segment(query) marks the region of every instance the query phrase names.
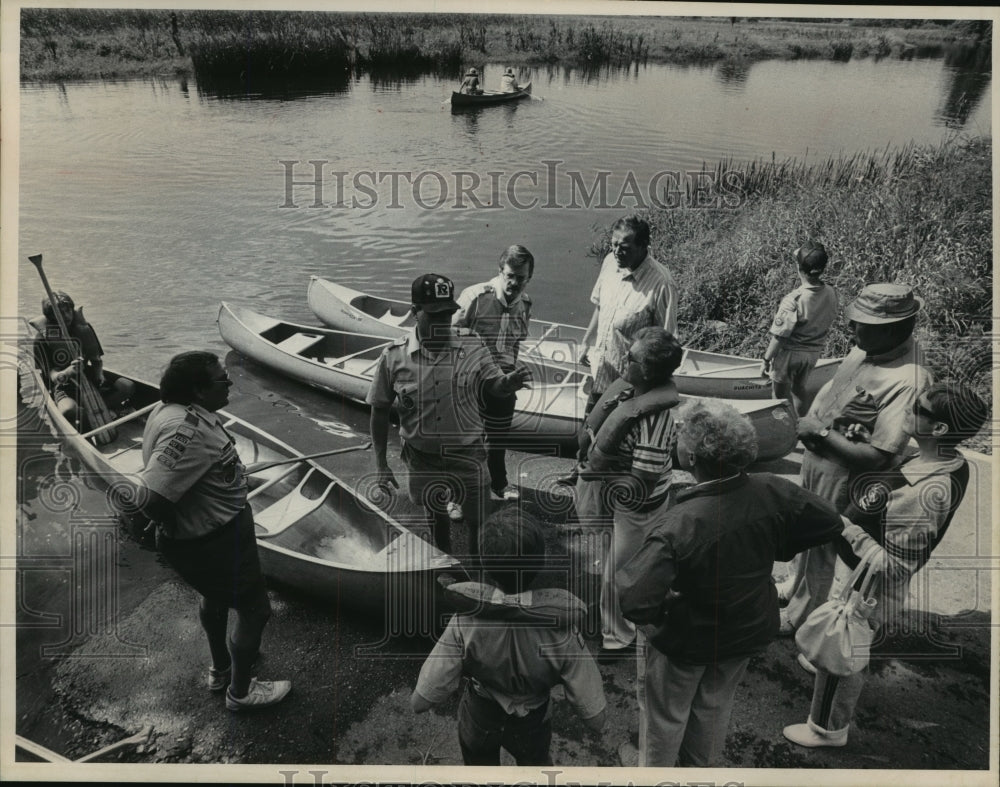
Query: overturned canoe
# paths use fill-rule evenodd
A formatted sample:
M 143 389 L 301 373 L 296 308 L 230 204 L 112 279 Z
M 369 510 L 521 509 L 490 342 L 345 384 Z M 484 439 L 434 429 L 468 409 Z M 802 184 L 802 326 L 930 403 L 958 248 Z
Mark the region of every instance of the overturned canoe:
M 404 334 L 414 323 L 409 303 L 367 294 L 319 277 L 311 276 L 306 299 L 310 308 L 322 322 L 332 328 L 394 338 Z M 771 381 L 761 374 L 761 360 L 686 348 L 680 366 L 674 374 L 674 381 L 682 394 L 733 399 L 769 399 L 772 395 Z M 522 343 L 521 356 L 527 359 L 533 357 L 570 365 L 584 372 L 588 367 L 578 364 L 578 344 L 584 334 L 583 327 L 532 319 L 529 326 L 529 337 Z M 840 363 L 839 359 L 821 359 L 809 377 L 808 388 L 813 396 L 834 374 Z
M 379 356 L 392 340 L 385 337 L 295 324 L 222 302 L 217 323 L 224 341 L 243 355 L 302 382 L 364 403 Z M 511 435 L 520 450 L 545 452 L 554 446 L 574 445 L 593 379 L 583 371 L 534 357 L 525 357 L 524 361 L 532 373 L 531 387 L 518 392 Z M 796 443 L 795 420 L 786 400 L 757 399 L 753 400 L 731 400 L 731 404 L 750 418 L 758 434 L 759 459 L 763 461 L 779 458 L 790 452 Z

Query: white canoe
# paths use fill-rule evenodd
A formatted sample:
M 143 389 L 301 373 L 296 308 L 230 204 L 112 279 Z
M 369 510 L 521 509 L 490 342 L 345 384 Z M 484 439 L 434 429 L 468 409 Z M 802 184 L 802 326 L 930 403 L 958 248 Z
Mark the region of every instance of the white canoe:
M 307 299 L 309 307 L 324 324 L 332 328 L 391 338 L 397 338 L 413 326 L 409 303 L 367 294 L 313 275 L 308 286 Z M 762 375 L 761 360 L 686 348 L 681 364 L 673 376 L 680 393 L 684 394 L 732 399 L 769 399 L 772 395 L 771 381 Z M 578 364 L 578 344 L 585 331 L 583 327 L 532 319 L 528 337 L 522 345 L 521 356 L 525 359 L 535 358 L 570 365 L 584 372 L 589 368 Z M 813 394 L 832 377 L 840 363 L 839 359 L 821 359 L 809 378 L 808 388 Z
M 217 323 L 224 341 L 243 355 L 299 381 L 364 403 L 376 363 L 382 351 L 392 340 L 385 337 L 295 324 L 222 302 Z M 527 356 L 524 360 L 532 373 L 531 387 L 518 392 L 512 434 L 521 450 L 545 451 L 555 445 L 573 445 L 583 416 L 592 378 L 587 373 Z M 757 431 L 760 461 L 777 459 L 791 451 L 796 442 L 795 420 L 786 400 L 764 399 L 730 401 L 738 410 L 749 416 Z
M 434 579 L 438 572 L 450 570 L 461 571 L 459 561 L 434 547 L 368 501 L 365 496 L 313 461 L 303 459 L 262 470 L 249 476 L 249 501 L 254 513 L 261 564 L 264 574 L 298 590 L 367 612 L 426 615 L 437 584 Z M 117 438 L 109 444 L 96 446 L 63 417 L 43 384 L 40 374 L 32 367 L 25 376 L 28 389 L 21 392 L 24 399 L 42 405 L 51 428 L 61 440 L 65 450 L 75 456 L 109 488 L 142 468 L 141 438 L 149 407 L 159 401 L 158 387 L 137 379 L 133 402 L 138 412 L 117 427 Z M 219 411 L 245 465 L 302 457 L 300 452 L 252 424 L 223 410 Z M 112 379 L 122 376 L 106 370 L 105 374 Z M 421 605 L 423 612 L 410 608 Z

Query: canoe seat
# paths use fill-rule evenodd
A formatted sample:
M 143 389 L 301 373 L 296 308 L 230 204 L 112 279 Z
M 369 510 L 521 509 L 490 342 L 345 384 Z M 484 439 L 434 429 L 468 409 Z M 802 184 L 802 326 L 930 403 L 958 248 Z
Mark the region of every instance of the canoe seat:
M 395 315 L 390 308 L 378 321 L 397 326 L 401 325 L 408 318 L 410 314 L 408 311 L 403 313 L 402 315 Z
M 316 468 L 310 468 L 298 485 L 293 491 L 279 499 L 260 512 L 254 515 L 254 523 L 266 532 L 258 533 L 258 538 L 276 536 L 320 507 L 336 484 L 335 480 L 329 484 L 323 493 L 314 498 L 307 498 L 302 491 Z
M 275 345 L 279 349 L 292 354 L 301 354 L 318 344 L 323 340 L 324 336 L 305 333 L 295 333 Z

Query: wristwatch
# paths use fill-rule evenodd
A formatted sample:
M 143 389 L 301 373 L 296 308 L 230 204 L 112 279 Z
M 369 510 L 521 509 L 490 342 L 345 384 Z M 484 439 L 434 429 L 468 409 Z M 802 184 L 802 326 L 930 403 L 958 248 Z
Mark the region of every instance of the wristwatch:
M 829 427 L 823 427 L 816 435 L 821 438 L 826 438 L 830 433 Z

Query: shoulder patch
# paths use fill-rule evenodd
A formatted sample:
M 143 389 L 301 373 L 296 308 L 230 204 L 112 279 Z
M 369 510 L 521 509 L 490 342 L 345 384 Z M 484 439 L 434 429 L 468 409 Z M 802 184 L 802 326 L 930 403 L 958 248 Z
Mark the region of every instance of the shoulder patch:
M 200 420 L 198 415 L 194 410 L 192 406 L 188 406 L 185 411 L 184 423 L 193 425 L 197 426 Z
M 162 464 L 169 469 L 173 469 L 175 465 L 175 461 L 164 454 L 157 455 L 157 461 Z

